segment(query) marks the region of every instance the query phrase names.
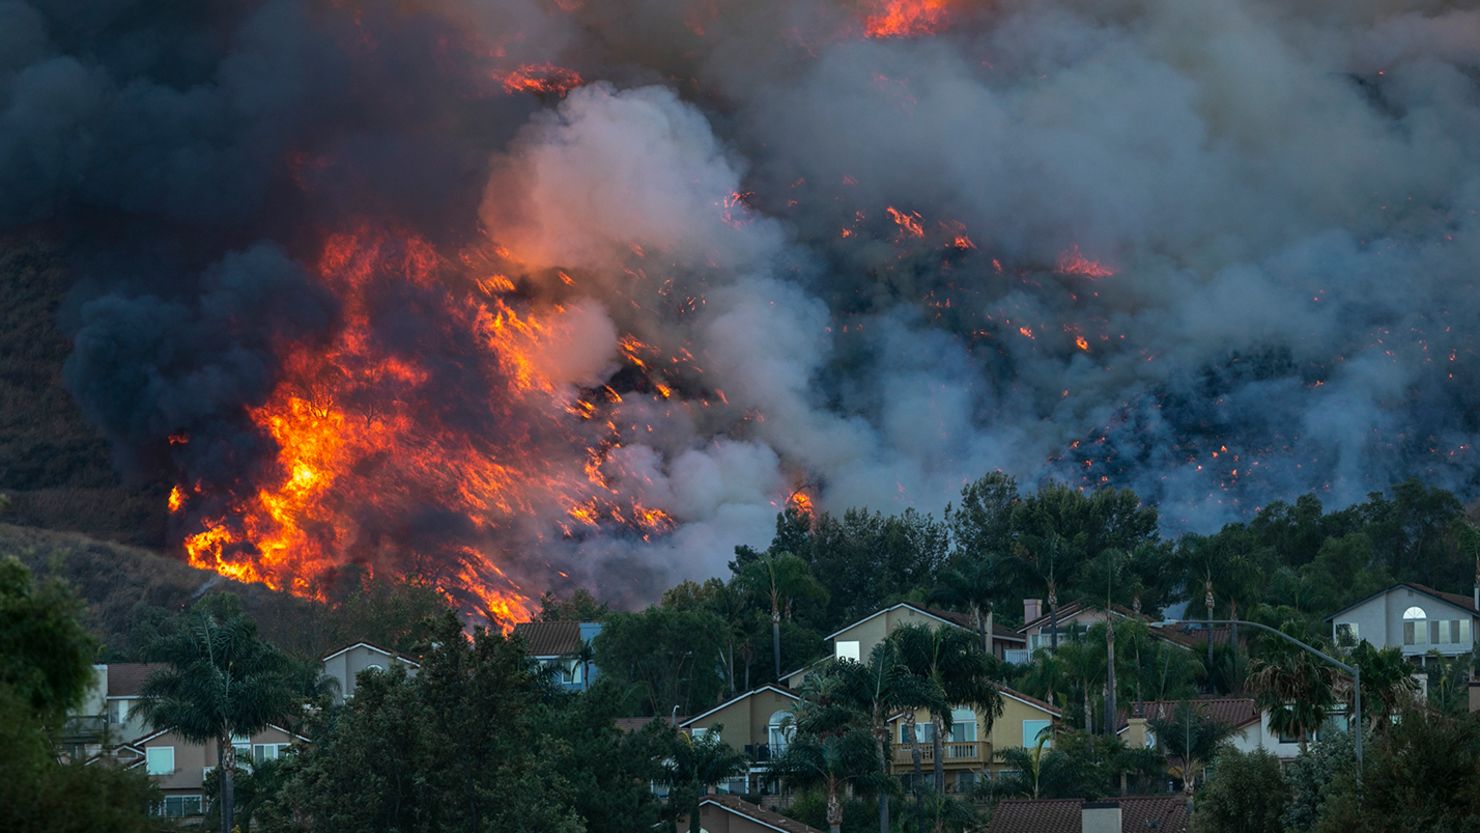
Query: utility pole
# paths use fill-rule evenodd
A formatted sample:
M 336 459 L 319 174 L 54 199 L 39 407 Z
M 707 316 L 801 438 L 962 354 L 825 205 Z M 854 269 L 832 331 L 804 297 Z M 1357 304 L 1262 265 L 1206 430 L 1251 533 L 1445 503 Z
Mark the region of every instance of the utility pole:
M 1234 619 L 1220 620 L 1208 619 L 1204 622 L 1209 625 L 1239 625 L 1251 627 L 1277 636 L 1315 656 L 1337 667 L 1352 677 L 1354 688 L 1354 742 L 1358 784 L 1360 784 L 1363 768 L 1363 731 L 1360 668 L 1346 663 L 1318 649 L 1275 628 L 1256 622 Z

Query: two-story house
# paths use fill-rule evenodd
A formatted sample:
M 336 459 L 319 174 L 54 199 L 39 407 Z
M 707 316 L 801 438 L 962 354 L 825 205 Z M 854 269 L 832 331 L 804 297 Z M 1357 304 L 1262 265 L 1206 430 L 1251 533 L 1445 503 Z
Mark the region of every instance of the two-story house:
M 1334 643 L 1345 648 L 1364 640 L 1379 648 L 1398 647 L 1406 657 L 1415 658 L 1422 664 L 1431 651 L 1445 657 L 1453 657 L 1473 651 L 1480 632 L 1476 624 L 1480 616 L 1480 585 L 1468 596 L 1444 592 L 1416 583 L 1397 583 L 1326 617 Z
M 358 642 L 343 647 L 324 656 L 321 660 L 325 674 L 337 683 L 335 697 L 336 704 L 340 704 L 354 696 L 358 675 L 365 671 L 384 672 L 398 665 L 405 669 L 408 676 L 415 677 L 420 667 L 419 662 L 408 656 L 365 642 Z
M 558 684 L 567 690 L 584 691 L 598 678 L 599 672 L 594 662 L 589 659 L 589 647 L 603 627 L 601 623 L 589 622 L 559 621 L 519 623 L 515 625 L 514 635 L 524 640 L 529 655 L 542 667 L 550 670 Z M 583 651 L 588 658 L 582 659 Z
M 1041 737 L 1050 747 L 1052 731 L 1062 715 L 1061 710 L 1046 702 L 1009 688 L 999 687 L 1004 711 L 988 726 L 984 715 L 967 706 L 952 709 L 951 725 L 941 744 L 946 791 L 951 792 L 969 791 L 981 777 L 992 778 L 1009 769 L 1009 765 L 999 759 L 998 753 L 1005 749 L 1020 748 L 1032 749 Z M 927 711 L 915 713 L 915 732 L 912 740 L 905 714 L 894 717 L 891 770 L 897 777 L 912 777 L 914 749 L 918 746 L 925 777 L 930 778 L 934 768 L 934 726 Z
M 205 782 L 217 765 L 217 742 L 209 739 L 205 744 L 191 742 L 178 734 L 172 727 L 150 733 L 114 748 L 110 754 L 110 761 L 126 768 L 142 768 L 161 790 L 163 799 L 153 810 L 156 815 L 172 818 L 184 818 L 203 814 L 205 810 Z M 309 740 L 277 726 L 270 726 L 252 735 L 232 738 L 239 768 L 248 769 L 267 760 L 276 760 L 294 743 L 305 743 Z
M 1188 702 L 1199 717 L 1224 724 L 1234 731 L 1227 741 L 1240 752 L 1267 751 L 1283 761 L 1290 761 L 1299 755 L 1299 738 L 1276 731 L 1270 725 L 1270 712 L 1260 709 L 1252 698 L 1225 697 L 1221 698 L 1197 698 L 1186 701 L 1149 701 L 1133 702 L 1122 716 L 1117 735 L 1130 747 L 1155 747 L 1157 742 L 1150 722 L 1174 719 L 1180 712 L 1181 703 Z M 1342 707 L 1338 707 L 1308 741 L 1318 741 L 1325 733 L 1346 731 L 1347 721 Z
M 717 791 L 726 794 L 770 794 L 774 792 L 774 779 L 768 776 L 768 763 L 783 754 L 794 733 L 790 720 L 799 697 L 791 691 L 772 685 L 766 685 L 735 697 L 703 713 L 686 719 L 678 724 L 679 729 L 696 737 L 715 731 L 732 748 L 744 752 L 751 763 L 746 772 L 717 786 Z

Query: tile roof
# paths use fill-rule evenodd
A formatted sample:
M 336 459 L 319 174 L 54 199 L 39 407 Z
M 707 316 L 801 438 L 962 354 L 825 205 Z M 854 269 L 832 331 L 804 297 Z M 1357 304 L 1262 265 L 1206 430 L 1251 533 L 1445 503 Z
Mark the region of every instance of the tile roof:
M 780 814 L 750 803 L 732 795 L 708 795 L 701 802 L 701 808 L 706 805 L 715 805 L 729 812 L 744 817 L 768 827 L 787 833 L 822 833 L 815 828 Z
M 167 667 L 165 663 L 116 663 L 107 665 L 107 697 L 136 697 L 140 695 L 144 684 L 150 675 Z
M 626 733 L 633 733 L 639 731 L 653 722 L 659 720 L 666 722 L 671 719 L 667 716 L 662 717 L 629 717 L 615 718 L 613 722 L 616 728 Z M 676 718 L 679 723 L 687 720 L 687 716 L 680 715 Z
M 582 644 L 579 621 L 560 621 L 556 622 L 531 622 L 515 624 L 514 634 L 524 639 L 530 655 L 537 657 L 564 656 L 574 655 L 580 651 Z
M 1084 801 L 1080 799 L 1005 799 L 995 808 L 986 833 L 1081 833 Z M 1107 799 L 1099 804 L 1114 803 L 1119 805 L 1121 812 L 1121 828 L 1124 833 L 1185 833 L 1188 829 L 1188 813 L 1185 799 L 1179 796 L 1150 796 Z
M 1119 717 L 1119 729 L 1126 728 L 1128 716 L 1150 719 L 1166 719 L 1175 715 L 1183 702 L 1189 703 L 1198 714 L 1237 729 L 1260 720 L 1261 712 L 1252 698 L 1197 698 L 1184 701 L 1179 700 L 1143 701 L 1131 703 L 1128 712 Z
M 1210 635 L 1214 645 L 1226 645 L 1231 641 L 1232 631 L 1230 626 L 1222 625 L 1208 626 L 1193 619 L 1175 623 L 1154 625 L 1148 629 L 1150 636 L 1189 648 L 1202 647 L 1206 645 Z M 1241 644 L 1247 641 L 1248 629 L 1239 635 Z

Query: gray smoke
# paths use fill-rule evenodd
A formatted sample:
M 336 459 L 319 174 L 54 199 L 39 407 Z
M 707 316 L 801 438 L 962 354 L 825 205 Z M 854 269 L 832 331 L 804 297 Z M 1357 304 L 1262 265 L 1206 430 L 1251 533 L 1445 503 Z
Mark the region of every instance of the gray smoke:
M 233 477 L 254 453 L 238 415 L 271 387 L 279 343 L 333 332 L 335 308 L 289 260 L 308 261 L 320 235 L 353 217 L 390 218 L 453 250 L 488 242 L 512 251 L 529 310 L 571 316 L 541 355 L 573 397 L 610 383 L 623 389 L 623 442 L 605 464 L 616 488 L 674 516 L 676 529 L 645 541 L 619 531 L 562 538 L 552 516 L 518 526 L 521 571 L 536 583 L 556 569 L 640 596 L 656 584 L 720 571 L 736 543 L 765 543 L 780 500 L 809 483 L 823 508 L 940 509 L 967 481 L 999 468 L 1025 480 L 1131 487 L 1159 507 L 1168 530 L 1207 530 L 1308 490 L 1339 506 L 1413 475 L 1473 496 L 1480 356 L 1470 336 L 1480 322 L 1480 13 L 1454 2 L 960 1 L 935 36 L 865 39 L 859 22 L 875 5 L 836 2 L 440 2 L 415 5 L 242 2 L 205 12 L 131 4 L 0 3 L 0 223 L 50 221 L 78 238 L 77 351 L 67 377 L 89 412 L 126 448 L 181 428 L 214 436 L 234 451 L 172 460 L 195 477 L 213 460 Z M 505 94 L 489 64 L 551 63 L 577 69 L 588 83 L 563 98 Z M 625 333 L 683 360 L 664 367 L 672 400 L 631 389 L 617 340 Z M 1115 272 L 1095 278 L 1060 263 L 1075 252 Z M 543 452 L 578 469 L 585 448 L 552 442 Z M 918 222 L 919 237 L 894 222 L 889 207 Z

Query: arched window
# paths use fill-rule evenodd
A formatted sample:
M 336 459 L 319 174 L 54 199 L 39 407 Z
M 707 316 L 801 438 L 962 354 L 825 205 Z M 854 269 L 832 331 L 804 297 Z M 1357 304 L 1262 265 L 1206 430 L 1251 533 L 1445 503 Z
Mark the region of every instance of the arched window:
M 768 720 L 768 744 L 773 755 L 782 752 L 795 735 L 795 727 L 790 722 L 791 712 L 783 709 L 773 713 Z
M 1403 612 L 1403 633 L 1404 645 L 1421 645 L 1428 643 L 1429 631 L 1426 612 L 1419 606 L 1410 606 Z
M 381 664 L 371 663 L 366 666 L 365 670 L 380 672 L 382 672 L 386 669 Z

